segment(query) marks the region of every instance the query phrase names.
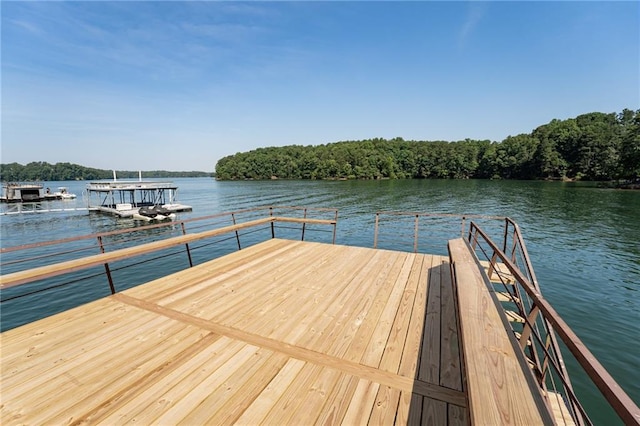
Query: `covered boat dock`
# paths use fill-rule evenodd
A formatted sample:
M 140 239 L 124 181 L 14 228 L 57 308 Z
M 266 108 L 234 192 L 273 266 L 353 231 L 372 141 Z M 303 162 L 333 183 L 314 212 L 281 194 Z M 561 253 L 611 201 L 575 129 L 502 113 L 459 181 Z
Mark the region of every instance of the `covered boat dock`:
M 192 206 L 176 203 L 177 185 L 170 182 L 141 181 L 106 181 L 92 182 L 87 185 L 88 209 L 124 217 L 132 217 L 139 212 L 140 207 L 160 206 L 172 212 L 183 212 L 192 210 Z

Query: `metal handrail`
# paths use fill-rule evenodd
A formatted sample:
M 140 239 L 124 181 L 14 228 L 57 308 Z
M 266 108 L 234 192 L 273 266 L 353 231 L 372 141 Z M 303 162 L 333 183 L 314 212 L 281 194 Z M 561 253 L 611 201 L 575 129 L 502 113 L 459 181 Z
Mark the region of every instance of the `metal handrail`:
M 375 215 L 373 248 L 379 248 L 384 235 L 391 235 L 393 239 L 397 241 L 399 236 L 411 237 L 412 249 L 415 253 L 419 251 L 420 239 L 421 234 L 424 228 L 421 221 L 450 220 L 458 220 L 460 225 L 459 229 L 460 233 L 450 233 L 451 237 L 452 235 L 465 236 L 467 220 L 472 219 L 478 219 L 495 221 L 501 223 L 509 219 L 503 216 L 499 216 L 472 214 L 427 213 L 422 212 L 392 211 L 378 211 Z M 394 232 L 386 234 L 381 233 L 381 221 L 384 216 L 389 216 L 393 218 L 404 217 L 412 219 L 410 231 L 405 228 L 401 228 L 407 234 L 403 234 L 395 228 Z M 398 222 L 395 219 L 393 222 L 397 229 Z M 446 240 L 444 240 L 442 246 L 446 248 Z
M 626 424 L 640 424 L 640 412 L 631 399 L 627 396 L 568 326 L 542 297 L 541 292 L 519 225 L 510 218 L 484 215 L 404 212 L 388 212 L 380 211 L 375 216 L 373 247 L 377 248 L 388 241 L 381 238 L 387 235 L 393 244 L 401 236 L 405 236 L 404 241 L 412 243 L 414 252 L 419 251 L 418 246 L 428 229 L 421 222 L 432 219 L 431 226 L 440 219 L 458 219 L 460 223 L 460 236 L 467 237 L 474 250 L 480 250 L 489 262 L 488 271 L 497 269 L 497 263 L 504 264 L 516 280 L 516 284 L 511 291 L 500 275 L 503 284 L 524 323 L 519 339 L 520 347 L 535 368 L 536 379 L 545 398 L 560 397 L 549 393 L 560 389 L 569 400 L 568 409 L 573 421 L 579 425 L 592 423 L 575 394 L 559 347 L 558 334 L 581 366 L 598 387 L 612 407 Z M 493 238 L 477 224 L 475 219 L 500 221 L 500 235 Z M 469 218 L 468 237 L 465 225 Z M 484 241 L 489 245 L 487 249 L 481 246 Z M 386 233 L 382 233 L 383 223 Z
M 544 321 L 543 325 L 547 339 L 543 342 L 538 324 L 539 309 L 533 306 L 527 294 L 516 285 L 513 286 L 513 290 L 509 290 L 510 285 L 504 279 L 504 271 L 496 274 L 506 293 L 510 295 L 509 303 L 515 304 L 519 315 L 524 324 L 519 337 L 516 333 L 520 349 L 532 364 L 538 384 L 542 390 L 544 395 L 548 392 L 547 379 L 555 392 L 557 388 L 553 376 L 546 374 L 549 363 L 559 374 L 563 387 L 568 391 L 572 392 L 568 373 L 565 368 L 561 352 L 558 347 L 555 339 L 550 339 L 553 334 L 551 327 Z M 478 226 L 474 223 L 470 223 L 469 242 L 476 255 L 480 257 L 478 251 L 489 261 L 486 273 L 490 282 L 495 283 L 492 279 L 494 271 L 499 271 L 497 265 L 502 263 L 497 251 L 488 250 L 483 247 L 478 236 Z M 576 399 L 570 399 L 572 412 L 571 417 L 577 420 L 577 424 L 583 424 L 581 418 L 587 418 L 586 412 Z M 518 242 L 515 235 L 513 239 L 514 246 L 509 257 L 512 263 L 517 266 L 516 250 Z M 532 344 L 530 339 L 532 335 L 538 344 L 535 348 Z M 486 234 L 481 234 L 484 241 L 491 240 Z M 502 246 L 507 248 L 507 238 Z M 582 416 L 577 416 L 575 412 L 580 412 Z M 507 227 L 510 223 L 504 222 Z
M 626 424 L 640 424 L 640 409 L 622 389 L 560 316 L 542 296 L 539 287 L 527 277 L 510 257 L 476 224 L 472 222 L 470 226 L 469 240 L 472 246 L 485 242 L 492 251 L 492 256 L 497 256 L 508 269 L 519 285 L 530 299 L 532 304 L 529 316 L 534 318 L 539 315 L 551 334 L 555 331 L 596 386 L 615 411 Z M 555 344 L 551 344 L 551 351 L 543 347 L 542 351 L 546 356 L 553 355 L 558 359 L 550 363 L 557 371 L 563 383 L 566 396 L 570 398 L 573 409 L 574 420 L 580 423 L 584 421 L 590 422 L 571 387 L 567 374 L 561 359 L 560 348 Z M 538 331 L 534 328 L 535 319 L 525 317 L 525 320 L 535 337 L 532 341 L 542 344 L 543 340 Z M 583 414 L 579 418 L 576 414 L 576 410 Z M 526 258 L 526 248 L 522 245 Z
M 337 209 L 325 208 L 311 208 L 296 206 L 275 206 L 269 205 L 232 211 L 203 216 L 153 224 L 137 227 L 97 233 L 40 242 L 9 247 L 0 247 L 0 254 L 54 245 L 58 245 L 77 241 L 90 239 L 92 240 L 98 237 L 108 237 L 153 229 L 170 227 L 178 225 L 201 222 L 208 220 L 222 218 L 227 218 L 231 215 L 237 216 L 242 214 L 269 211 L 269 209 L 288 210 L 299 210 L 303 212 L 316 212 L 333 213 L 337 221 Z
M 519 225 L 515 222 L 508 218 L 511 224 L 514 228 L 514 234 L 517 239 L 518 247 L 520 247 L 528 276 L 531 283 L 540 292 L 540 287 L 529 257 L 529 255 L 521 233 Z M 572 391 L 573 391 L 568 372 L 561 353 L 556 335 L 553 331 L 553 327 L 548 327 L 547 321 L 542 324 L 548 328 L 546 330 L 549 337 L 551 346 L 557 349 L 558 363 L 563 375 L 567 380 L 566 387 Z
M 545 347 L 547 343 L 541 344 L 542 348 L 541 354 L 531 348 L 529 349 L 532 360 L 540 373 L 539 381 L 542 388 L 546 391 L 546 384 L 544 380 L 546 365 L 549 359 L 555 361 L 565 388 L 573 392 L 570 377 L 560 351 L 558 341 L 553 329 L 546 321 L 541 321 L 544 332 L 548 338 L 548 346 L 553 349 L 551 353 L 547 352 Z M 502 252 L 507 253 L 509 235 L 513 239 L 510 260 L 518 267 L 516 252 L 519 251 L 524 267 L 524 271 L 531 284 L 540 292 L 540 287 L 531 262 L 519 225 L 510 218 L 505 217 L 505 235 Z M 515 287 L 516 296 L 514 301 L 519 310 L 522 317 L 525 321 L 525 325 L 521 333 L 520 340 L 520 348 L 524 351 L 532 329 L 536 330 L 538 337 L 540 333 L 538 322 L 529 320 L 537 317 L 537 309 L 529 300 L 526 307 L 523 301 L 527 295 L 522 293 L 519 288 Z M 469 239 L 472 244 L 471 237 L 474 227 L 480 228 L 472 221 L 469 231 Z M 572 410 L 581 412 L 581 407 L 572 402 Z M 494 266 L 496 253 L 493 254 L 490 268 Z M 579 424 L 582 424 L 581 417 L 576 416 Z M 509 232 L 510 227 L 513 228 L 513 233 Z M 540 355 L 545 355 L 541 362 Z
M 337 209 L 328 209 L 282 206 L 267 206 L 241 210 L 232 212 L 139 227 L 87 235 L 6 248 L 1 249 L 3 254 L 50 246 L 56 246 L 85 240 L 89 241 L 95 239 L 98 243 L 88 249 L 97 247 L 99 254 L 84 258 L 87 259 L 102 255 L 115 255 L 118 249 L 110 251 L 106 250 L 105 238 L 130 233 L 135 237 L 125 240 L 127 244 L 140 239 L 134 236 L 145 230 L 167 227 L 172 227 L 178 229 L 179 235 L 174 237 L 175 243 L 157 245 L 150 241 L 145 242 L 150 247 L 144 254 L 183 244 L 188 257 L 190 268 L 193 264 L 189 243 L 200 239 L 220 235 L 216 232 L 217 227 L 204 231 L 188 233 L 185 228 L 185 224 L 209 219 L 227 218 L 232 222 L 231 226 L 223 227 L 228 229 L 227 233 L 235 233 L 234 237 L 237 241 L 238 249 L 241 249 L 239 230 L 251 225 L 252 221 L 247 219 L 238 223 L 238 215 L 254 214 L 260 212 L 265 219 L 271 217 L 272 237 L 275 237 L 273 223 L 280 221 L 301 223 L 301 240 L 305 241 L 305 233 L 320 230 L 307 227 L 307 223 L 333 225 L 333 241 L 335 245 L 337 220 L 338 214 Z M 6 286 L 4 281 L 16 273 L 3 275 L 6 279 L 0 284 L 1 288 L 15 287 L 45 278 L 67 273 L 58 269 L 41 274 L 36 278 L 20 279 Z M 115 293 L 115 289 L 108 260 L 100 261 L 101 258 L 84 266 L 73 266 L 66 272 L 71 272 L 90 267 L 97 262 L 104 265 L 105 270 L 111 293 Z M 38 259 L 50 258 L 58 254 L 63 255 L 86 250 L 87 248 L 73 250 L 58 250 L 56 254 L 34 257 L 25 257 L 19 260 L 6 262 L 5 264 L 13 264 L 32 261 Z M 273 213 L 300 211 L 300 217 L 284 217 Z M 310 212 L 315 214 L 319 213 L 330 219 L 320 219 L 310 216 Z M 61 268 L 64 264 L 52 262 L 47 265 L 59 265 Z M 135 247 L 145 246 L 143 242 Z M 168 238 L 156 241 L 168 241 Z M 34 291 L 40 292 L 41 288 Z

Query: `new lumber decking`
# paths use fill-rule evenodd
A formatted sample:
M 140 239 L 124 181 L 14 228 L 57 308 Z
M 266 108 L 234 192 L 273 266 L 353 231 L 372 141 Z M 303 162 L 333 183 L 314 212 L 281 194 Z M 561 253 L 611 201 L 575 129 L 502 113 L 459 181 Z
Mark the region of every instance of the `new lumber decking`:
M 449 251 L 455 277 L 460 319 L 460 329 L 462 344 L 462 355 L 468 376 L 468 390 L 469 410 L 471 422 L 475 424 L 552 424 L 551 418 L 545 411 L 544 404 L 540 392 L 532 392 L 531 377 L 523 366 L 525 361 L 523 357 L 518 358 L 515 348 L 506 331 L 506 317 L 502 317 L 482 276 L 479 267 L 464 239 L 449 240 Z
M 458 320 L 450 267 L 447 257 L 274 239 L 2 334 L 2 368 L 0 418 L 1 424 L 118 424 L 133 422 L 140 424 L 453 424 L 466 425 L 470 420 L 463 384 L 475 378 L 465 378 L 459 351 Z

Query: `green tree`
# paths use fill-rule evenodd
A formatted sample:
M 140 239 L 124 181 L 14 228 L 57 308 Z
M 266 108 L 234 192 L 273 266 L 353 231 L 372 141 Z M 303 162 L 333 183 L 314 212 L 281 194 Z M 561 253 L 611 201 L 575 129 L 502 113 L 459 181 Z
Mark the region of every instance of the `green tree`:
M 621 168 L 620 177 L 631 179 L 636 179 L 640 178 L 640 110 L 634 111 L 628 110 L 624 110 L 619 119 L 623 128 L 621 140 L 621 153 L 620 158 Z

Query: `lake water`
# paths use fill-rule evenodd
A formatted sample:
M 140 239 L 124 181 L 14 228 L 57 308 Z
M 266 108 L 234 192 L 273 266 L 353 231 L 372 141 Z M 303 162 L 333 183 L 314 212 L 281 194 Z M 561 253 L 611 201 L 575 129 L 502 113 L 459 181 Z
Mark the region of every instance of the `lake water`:
M 339 212 L 337 243 L 372 247 L 374 213 L 379 210 L 495 215 L 512 217 L 520 226 L 544 295 L 636 403 L 640 400 L 640 192 L 603 189 L 581 183 L 463 180 L 357 181 L 295 181 L 219 182 L 206 178 L 172 180 L 179 185 L 178 201 L 193 206 L 193 212 L 180 214 L 180 219 L 265 205 L 281 205 L 337 208 Z M 107 231 L 133 225 L 129 221 L 85 211 L 7 216 L 0 217 L 2 246 L 6 247 L 33 242 Z M 50 313 L 44 305 L 50 300 L 48 295 L 27 301 L 2 303 L 2 329 L 14 327 L 39 315 Z M 573 374 L 574 387 L 585 402 L 592 419 L 598 424 L 610 424 L 617 419 L 583 377 Z M 84 207 L 82 193 L 87 182 L 47 182 L 48 187 L 66 186 L 79 197 L 73 201 L 56 201 L 55 207 Z M 76 292 L 65 296 L 67 303 L 84 303 L 84 298 L 104 295 L 80 295 Z M 575 367 L 569 362 L 570 373 Z

